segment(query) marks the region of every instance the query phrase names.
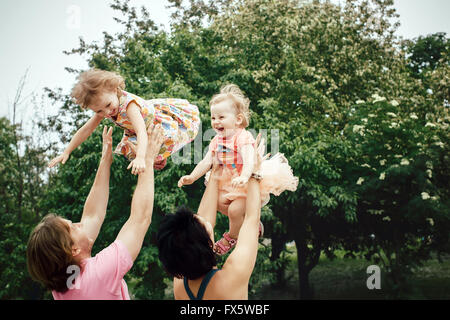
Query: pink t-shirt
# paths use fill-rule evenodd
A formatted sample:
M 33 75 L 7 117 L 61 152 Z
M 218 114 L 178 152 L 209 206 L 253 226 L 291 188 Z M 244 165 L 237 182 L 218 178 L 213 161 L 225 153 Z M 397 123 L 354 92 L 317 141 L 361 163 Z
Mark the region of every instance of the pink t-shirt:
M 55 300 L 130 300 L 127 286 L 123 277 L 131 268 L 133 264 L 132 258 L 125 245 L 120 240 L 115 240 L 111 245 L 104 249 L 95 256 L 82 261 L 81 272 L 74 282 L 73 288 L 63 293 L 52 291 L 53 296 Z

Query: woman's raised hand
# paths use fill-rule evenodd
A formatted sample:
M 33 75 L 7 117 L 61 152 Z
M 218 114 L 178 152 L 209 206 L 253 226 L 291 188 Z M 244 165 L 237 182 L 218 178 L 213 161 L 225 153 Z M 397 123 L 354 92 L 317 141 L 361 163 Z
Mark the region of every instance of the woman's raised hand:
M 267 159 L 270 155 L 270 153 L 266 154 L 267 155 L 262 156 L 264 152 L 265 142 L 264 138 L 261 138 L 261 133 L 259 133 L 256 139 L 256 142 L 254 146 L 255 150 L 254 155 L 254 160 L 253 158 L 254 163 L 254 167 L 253 172 L 257 172 L 260 170 L 261 164 L 263 161 Z

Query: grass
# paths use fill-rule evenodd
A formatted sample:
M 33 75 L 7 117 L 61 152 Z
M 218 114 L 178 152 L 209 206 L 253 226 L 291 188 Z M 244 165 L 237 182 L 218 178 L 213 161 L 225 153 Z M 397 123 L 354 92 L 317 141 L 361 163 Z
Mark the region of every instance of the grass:
M 344 258 L 344 252 L 337 252 L 337 258 L 330 260 L 325 255 L 321 256 L 319 263 L 311 272 L 309 278 L 315 300 L 382 300 L 391 299 L 390 290 L 386 280 L 386 275 L 381 269 L 381 289 L 368 289 L 366 283 L 369 276 L 366 271 L 371 262 L 361 259 Z M 411 289 L 400 299 L 439 300 L 450 300 L 450 257 L 447 256 L 441 264 L 435 259 L 427 261 L 410 279 Z M 272 299 L 276 300 L 299 299 L 298 279 L 296 255 L 292 255 L 292 260 L 286 272 L 287 283 L 281 289 L 270 285 L 262 286 L 251 299 Z

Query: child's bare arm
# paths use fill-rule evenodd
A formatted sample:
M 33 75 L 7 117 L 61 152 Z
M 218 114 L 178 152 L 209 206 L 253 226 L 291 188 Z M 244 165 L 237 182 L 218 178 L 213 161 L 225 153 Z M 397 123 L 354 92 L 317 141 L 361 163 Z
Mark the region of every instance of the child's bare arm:
M 181 177 L 178 183 L 178 187 L 183 187 L 181 186 L 191 184 L 194 182 L 204 175 L 205 175 L 207 171 L 211 168 L 212 164 L 212 158 L 211 151 L 208 151 L 208 152 L 203 159 L 199 162 L 190 175 L 185 176 Z
M 72 152 L 83 142 L 87 139 L 98 126 L 103 119 L 103 117 L 96 114 L 94 114 L 75 134 L 72 138 L 69 144 L 65 149 L 62 155 L 56 157 L 49 162 L 49 167 L 53 167 L 55 165 L 60 162 L 65 163 Z
M 194 181 L 205 175 L 207 171 L 211 168 L 212 164 L 212 158 L 211 151 L 208 151 L 204 158 L 199 162 L 190 175 L 194 178 Z
M 83 142 L 89 137 L 98 126 L 103 119 L 103 117 L 96 114 L 95 114 L 76 132 L 68 146 L 66 148 L 64 152 L 69 153 L 69 154 L 74 150 Z
M 248 181 L 253 171 L 254 165 L 253 160 L 255 151 L 253 146 L 250 144 L 246 144 L 248 145 L 244 145 L 241 149 L 241 152 L 243 160 L 243 166 L 241 174 L 241 177 L 245 177 Z
M 234 178 L 232 181 L 232 186 L 235 187 L 239 187 L 245 185 L 248 181 L 253 171 L 254 165 L 253 161 L 254 157 L 254 151 L 255 153 L 254 147 L 250 144 L 249 144 L 242 146 L 240 152 L 243 160 L 243 164 L 242 171 L 239 177 Z
M 132 124 L 134 131 L 136 132 L 137 140 L 136 158 L 131 162 L 128 168 L 132 167 L 132 173 L 137 174 L 143 172 L 145 169 L 145 159 L 146 147 L 148 143 L 147 131 L 144 120 L 140 112 L 139 107 L 135 103 L 131 102 L 127 108 L 127 114 Z

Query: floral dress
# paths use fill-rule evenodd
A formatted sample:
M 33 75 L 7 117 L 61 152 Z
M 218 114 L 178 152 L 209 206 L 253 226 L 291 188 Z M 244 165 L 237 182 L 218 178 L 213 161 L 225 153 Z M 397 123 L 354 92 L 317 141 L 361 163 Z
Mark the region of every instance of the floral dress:
M 126 143 L 127 140 L 137 145 L 137 137 L 131 122 L 127 115 L 127 108 L 130 102 L 134 102 L 139 107 L 147 129 L 151 123 L 157 124 L 161 124 L 165 136 L 165 140 L 158 155 L 155 159 L 155 162 L 163 161 L 187 144 L 194 140 L 199 130 L 200 122 L 198 107 L 183 99 L 170 98 L 145 100 L 131 93 L 122 90 L 122 95 L 119 99 L 119 110 L 117 116 L 111 119 L 116 125 L 124 129 L 124 134 L 122 139 L 115 149 L 114 153 L 124 155 L 128 160 L 132 161 L 136 155 Z

